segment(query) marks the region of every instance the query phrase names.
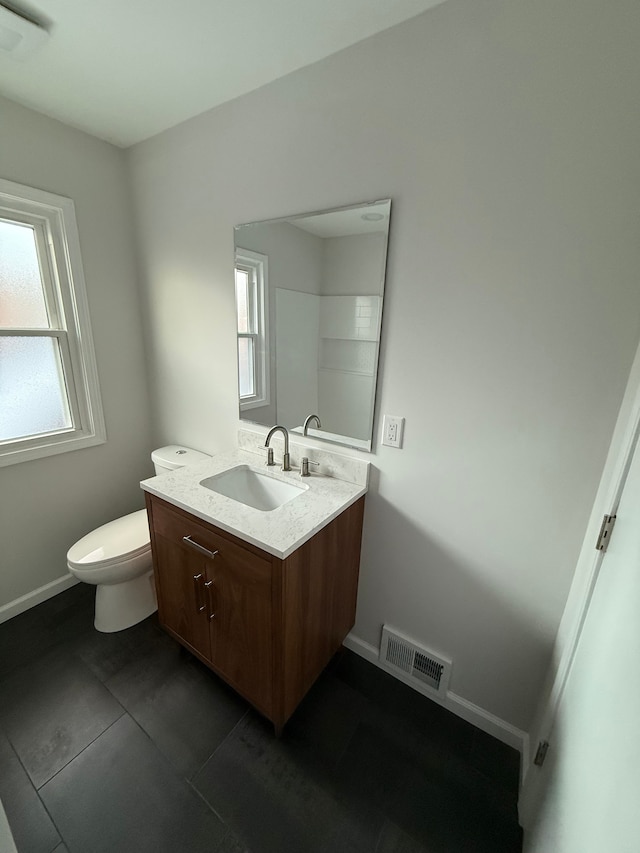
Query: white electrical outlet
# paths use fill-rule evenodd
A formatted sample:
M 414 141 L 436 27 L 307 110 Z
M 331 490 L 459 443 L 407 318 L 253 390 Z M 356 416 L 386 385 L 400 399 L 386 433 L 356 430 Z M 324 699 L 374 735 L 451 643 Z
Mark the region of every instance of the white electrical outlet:
M 391 447 L 402 448 L 402 442 L 404 423 L 404 418 L 396 416 L 384 415 L 383 419 L 382 444 Z

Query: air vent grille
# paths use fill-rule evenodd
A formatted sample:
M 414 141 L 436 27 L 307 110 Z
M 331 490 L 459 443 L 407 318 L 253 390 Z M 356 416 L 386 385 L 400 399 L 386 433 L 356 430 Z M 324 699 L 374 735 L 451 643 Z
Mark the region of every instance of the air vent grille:
M 433 692 L 444 695 L 448 687 L 451 668 L 451 662 L 438 656 L 409 638 L 384 625 L 380 653 L 380 660 L 385 666 L 394 671 L 405 681 L 423 692 Z M 422 691 L 422 687 L 428 688 Z
M 404 671 L 410 673 L 412 668 L 414 656 L 414 651 L 409 647 L 394 637 L 390 635 L 387 647 L 386 658 L 387 663 Z
M 421 653 L 415 652 L 413 667 L 413 675 L 438 690 L 441 681 L 444 665 Z

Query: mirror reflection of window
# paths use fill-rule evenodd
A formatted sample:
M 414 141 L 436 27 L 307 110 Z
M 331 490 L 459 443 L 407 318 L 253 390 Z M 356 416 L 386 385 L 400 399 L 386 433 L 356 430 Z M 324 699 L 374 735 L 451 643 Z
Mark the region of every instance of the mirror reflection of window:
M 238 327 L 239 390 L 241 401 L 255 395 L 255 335 L 252 331 L 250 320 L 250 278 L 247 270 L 236 267 L 235 274 Z
M 239 392 L 241 409 L 268 404 L 269 390 L 269 378 L 267 324 L 267 257 L 254 252 L 238 252 L 236 253 L 235 278 L 238 348 L 238 364 Z

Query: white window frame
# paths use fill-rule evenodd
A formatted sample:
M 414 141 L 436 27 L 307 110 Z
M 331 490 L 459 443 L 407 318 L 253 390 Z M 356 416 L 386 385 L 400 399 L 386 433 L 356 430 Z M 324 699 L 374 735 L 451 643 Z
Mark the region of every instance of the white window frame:
M 256 333 L 237 333 L 238 340 L 245 337 L 254 339 L 254 372 L 256 391 L 255 395 L 240 397 L 239 390 L 240 410 L 243 411 L 269 405 L 270 399 L 269 325 L 268 320 L 269 306 L 268 259 L 266 255 L 246 249 L 237 248 L 235 254 L 235 268 L 251 271 L 254 286 L 253 293 L 249 294 L 250 306 L 256 316 Z
M 0 467 L 100 444 L 107 440 L 98 377 L 74 205 L 71 199 L 5 180 L 0 178 L 0 218 L 32 226 L 35 232 L 45 299 L 50 320 L 50 328 L 42 329 L 0 327 L 0 336 L 41 337 L 58 339 L 63 376 L 59 380 L 67 398 L 72 426 L 59 430 L 0 441 Z

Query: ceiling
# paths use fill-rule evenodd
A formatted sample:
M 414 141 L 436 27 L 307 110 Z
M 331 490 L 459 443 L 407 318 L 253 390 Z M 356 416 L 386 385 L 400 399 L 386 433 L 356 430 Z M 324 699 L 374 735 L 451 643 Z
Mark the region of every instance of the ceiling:
M 371 203 L 317 213 L 310 215 L 302 215 L 283 220 L 292 225 L 316 236 L 326 238 L 367 234 L 374 233 L 386 233 L 389 225 L 390 199 L 375 203 Z
M 425 11 L 445 0 L 1 0 L 2 4 L 29 16 L 48 30 L 50 37 L 29 58 L 19 61 L 0 50 L 0 94 L 124 148 L 135 143 Z

